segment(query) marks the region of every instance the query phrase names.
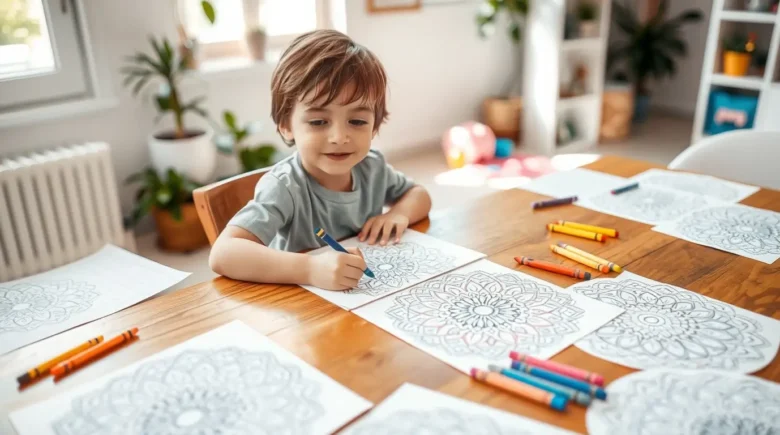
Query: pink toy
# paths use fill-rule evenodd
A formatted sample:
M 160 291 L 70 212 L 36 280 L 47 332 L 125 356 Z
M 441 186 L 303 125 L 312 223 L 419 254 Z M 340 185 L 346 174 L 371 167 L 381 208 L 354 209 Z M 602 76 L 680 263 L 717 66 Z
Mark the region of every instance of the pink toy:
M 468 164 L 476 163 L 483 160 L 493 158 L 495 154 L 496 146 L 496 139 L 495 135 L 489 127 L 483 124 L 473 121 L 469 121 L 451 128 L 444 134 L 442 141 L 443 150 L 451 168 L 458 168 Z

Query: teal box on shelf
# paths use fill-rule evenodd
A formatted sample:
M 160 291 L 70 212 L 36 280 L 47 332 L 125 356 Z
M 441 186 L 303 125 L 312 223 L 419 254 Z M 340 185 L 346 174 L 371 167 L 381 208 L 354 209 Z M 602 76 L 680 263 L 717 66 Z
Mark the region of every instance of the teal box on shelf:
M 722 90 L 715 90 L 710 93 L 708 109 L 705 126 L 705 133 L 711 135 L 738 129 L 748 129 L 753 127 L 755 117 L 757 108 L 758 96 L 737 94 Z

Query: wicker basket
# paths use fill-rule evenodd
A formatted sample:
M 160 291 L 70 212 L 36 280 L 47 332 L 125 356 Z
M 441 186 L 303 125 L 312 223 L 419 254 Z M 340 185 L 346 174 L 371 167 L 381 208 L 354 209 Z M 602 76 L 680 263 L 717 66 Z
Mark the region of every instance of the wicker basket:
M 482 111 L 483 122 L 490 127 L 497 137 L 508 138 L 519 144 L 521 128 L 522 102 L 522 98 L 519 97 L 515 98 L 488 98 L 483 102 Z
M 634 111 L 634 98 L 633 91 L 630 85 L 612 85 L 606 87 L 603 94 L 602 111 L 600 134 L 601 139 L 607 141 L 624 139 L 630 135 L 631 124 Z

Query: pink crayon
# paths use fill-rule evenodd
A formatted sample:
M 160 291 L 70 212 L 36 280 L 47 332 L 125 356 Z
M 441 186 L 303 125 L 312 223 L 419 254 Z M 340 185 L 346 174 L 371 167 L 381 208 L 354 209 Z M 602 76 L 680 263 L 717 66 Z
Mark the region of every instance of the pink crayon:
M 540 360 L 529 355 L 520 353 L 512 350 L 509 355 L 512 360 L 522 362 L 529 365 L 541 368 L 566 376 L 576 379 L 581 380 L 600 386 L 604 386 L 604 379 L 601 375 L 567 365 L 546 360 Z

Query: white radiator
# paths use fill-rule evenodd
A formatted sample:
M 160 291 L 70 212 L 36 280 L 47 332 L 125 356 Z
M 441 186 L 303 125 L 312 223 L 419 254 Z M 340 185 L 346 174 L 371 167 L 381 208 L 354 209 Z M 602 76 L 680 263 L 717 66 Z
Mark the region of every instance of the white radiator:
M 124 233 L 116 183 L 109 147 L 106 143 L 87 143 L 33 154 L 0 162 L 0 283 L 46 270 L 76 260 L 98 250 L 108 242 L 123 247 Z

